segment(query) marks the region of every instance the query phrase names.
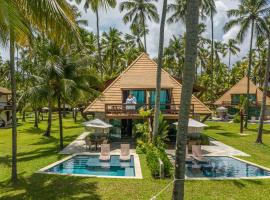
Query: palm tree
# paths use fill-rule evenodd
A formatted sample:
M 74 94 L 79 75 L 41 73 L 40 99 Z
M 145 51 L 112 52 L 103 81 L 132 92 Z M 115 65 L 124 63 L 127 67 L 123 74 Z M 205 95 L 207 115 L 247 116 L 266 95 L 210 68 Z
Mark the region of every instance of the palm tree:
M 214 18 L 213 18 L 216 11 L 215 1 L 213 0 L 200 0 L 200 17 L 205 20 L 206 16 L 210 16 L 211 24 L 211 31 L 212 29 L 211 36 L 211 61 L 210 59 L 211 69 L 210 71 L 211 75 L 211 87 L 213 87 L 213 81 L 214 73 L 213 75 L 214 67 Z M 187 13 L 187 0 L 176 0 L 176 2 L 171 4 L 168 6 L 168 10 L 173 12 L 173 14 L 168 19 L 168 23 L 175 23 L 179 21 L 185 22 L 185 18 Z M 211 101 L 213 101 L 213 99 L 211 96 Z M 209 90 L 213 92 L 213 89 Z
M 10 51 L 10 67 L 12 99 L 12 181 L 16 183 L 17 177 L 17 160 L 16 156 L 17 152 L 17 124 L 16 113 L 17 109 L 16 104 L 16 91 L 15 68 L 15 43 L 19 42 L 23 45 L 27 44 L 25 39 L 31 37 L 31 33 L 29 24 L 36 29 L 46 34 L 60 43 L 64 41 L 71 41 L 75 36 L 78 38 L 77 26 L 75 25 L 73 11 L 67 3 L 59 0 L 54 0 L 50 1 L 46 0 L 35 1 L 31 0 L 29 1 L 9 0 L 11 1 L 2 0 L 0 4 L 0 28 L 1 36 L 0 40 L 5 43 L 7 39 L 9 39 Z M 55 34 L 57 33 L 63 33 L 61 34 Z
M 249 63 L 247 73 L 247 102 L 246 113 L 245 128 L 247 128 L 247 124 L 249 115 L 249 104 L 250 82 L 250 77 L 252 65 L 252 53 L 254 34 L 261 35 L 262 35 L 265 30 L 267 30 L 267 26 L 266 23 L 263 18 L 268 12 L 269 14 L 268 1 L 266 0 L 242 0 L 240 5 L 239 5 L 237 9 L 232 9 L 227 12 L 228 17 L 233 17 L 233 19 L 226 24 L 225 23 L 224 30 L 225 32 L 229 31 L 232 28 L 240 25 L 240 29 L 236 37 L 238 41 L 243 42 L 248 31 L 249 30 L 251 31 L 250 36 L 249 59 Z
M 154 140 L 158 134 L 159 126 L 160 107 L 160 99 L 161 81 L 161 72 L 163 63 L 164 37 L 164 32 L 166 20 L 167 6 L 167 0 L 163 0 L 163 7 L 161 19 L 160 30 L 159 47 L 158 58 L 158 62 L 156 80 L 156 91 L 155 102 L 154 119 L 153 136 Z
M 227 44 L 226 46 L 228 54 L 229 59 L 228 66 L 230 70 L 231 66 L 231 56 L 233 55 L 237 55 L 238 52 L 240 52 L 240 50 L 238 46 L 236 46 L 237 41 L 233 39 L 229 39 Z
M 269 34 L 270 28 L 270 21 L 268 16 L 266 19 L 266 20 L 268 27 L 267 35 L 268 39 L 268 50 L 267 63 L 265 71 L 265 76 L 263 88 L 263 96 L 262 100 L 260 116 L 259 121 L 258 133 L 256 141 L 256 143 L 262 144 L 263 125 L 264 124 L 263 119 L 264 121 L 266 106 L 266 102 L 268 87 L 269 80 L 270 64 L 270 32 Z
M 156 6 L 151 2 L 156 0 L 131 0 L 129 1 L 121 2 L 120 5 L 120 10 L 121 12 L 127 9 L 127 13 L 124 15 L 123 19 L 124 23 L 126 23 L 131 22 L 132 26 L 141 24 L 143 28 L 144 40 L 144 46 L 145 52 L 147 52 L 146 31 L 147 24 L 146 20 L 149 19 L 147 20 L 153 21 L 152 20 L 157 23 L 159 22 L 159 17 Z
M 173 196 L 174 200 L 184 200 L 184 190 L 185 168 L 185 159 L 188 127 L 188 123 L 189 119 L 190 109 L 194 79 L 196 65 L 197 53 L 197 47 L 199 39 L 199 8 L 200 0 L 190 0 L 187 2 L 186 19 L 186 36 L 185 57 L 185 61 L 183 77 L 183 83 L 181 95 L 181 101 L 178 124 L 177 133 L 176 149 L 175 158 L 175 168 Z
M 117 4 L 116 0 L 86 0 L 84 4 L 84 9 L 87 10 L 90 8 L 96 15 L 96 20 L 97 38 L 98 54 L 100 73 L 101 71 L 101 77 L 103 77 L 103 67 L 101 51 L 100 36 L 99 19 L 99 10 L 100 8 L 104 8 L 107 11 L 108 8 L 115 8 L 116 4 Z M 79 4 L 83 1 L 81 0 L 75 0 L 77 4 Z
M 116 29 L 114 28 L 110 28 L 108 33 L 106 32 L 103 33 L 102 42 L 102 49 L 104 49 L 103 55 L 104 53 L 104 59 L 109 61 L 109 69 L 107 72 L 108 75 L 113 75 L 113 74 L 115 71 L 115 67 L 117 59 L 117 57 L 121 57 L 121 56 L 123 53 L 123 47 L 124 43 L 121 37 L 122 33 Z
M 240 133 L 243 133 L 243 128 L 244 112 L 246 106 L 247 100 L 247 98 L 245 96 L 241 95 L 240 97 L 240 101 L 238 105 L 235 107 L 239 110 L 240 120 Z

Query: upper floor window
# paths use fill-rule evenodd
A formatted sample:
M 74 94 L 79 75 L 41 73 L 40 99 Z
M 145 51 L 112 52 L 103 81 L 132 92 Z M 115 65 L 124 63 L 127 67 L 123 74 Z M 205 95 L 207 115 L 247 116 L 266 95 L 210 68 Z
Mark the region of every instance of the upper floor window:
M 240 103 L 240 98 L 241 96 L 245 96 L 245 97 L 248 95 L 244 94 L 232 94 L 231 97 L 231 104 L 236 105 Z M 249 102 L 254 103 L 258 100 L 257 99 L 256 94 L 249 94 Z

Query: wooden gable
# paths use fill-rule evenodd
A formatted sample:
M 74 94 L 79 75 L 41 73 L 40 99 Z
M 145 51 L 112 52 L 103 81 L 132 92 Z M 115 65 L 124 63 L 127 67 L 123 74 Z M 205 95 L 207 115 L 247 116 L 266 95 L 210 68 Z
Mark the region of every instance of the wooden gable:
M 152 89 L 156 88 L 156 79 L 157 65 L 154 61 L 150 59 L 148 55 L 143 52 L 133 63 L 112 82 L 103 92 L 100 96 L 96 99 L 86 108 L 84 112 L 105 112 L 105 104 L 122 104 L 122 89 Z M 182 87 L 180 83 L 171 76 L 166 71 L 162 69 L 161 83 L 161 87 L 171 89 L 172 93 L 172 104 L 180 104 L 181 89 Z M 198 99 L 194 96 L 192 96 L 192 104 L 194 104 L 194 113 L 203 114 L 210 114 L 211 110 Z
M 246 94 L 247 90 L 247 84 L 248 78 L 246 77 L 244 77 L 236 84 L 230 89 L 221 96 L 214 104 L 217 105 L 222 105 L 224 101 L 225 102 L 231 102 L 231 95 L 236 94 Z M 263 94 L 262 90 L 258 87 L 250 80 L 250 94 L 257 94 L 257 101 L 261 101 L 263 96 Z M 267 105 L 270 105 L 270 99 L 268 96 L 267 99 Z

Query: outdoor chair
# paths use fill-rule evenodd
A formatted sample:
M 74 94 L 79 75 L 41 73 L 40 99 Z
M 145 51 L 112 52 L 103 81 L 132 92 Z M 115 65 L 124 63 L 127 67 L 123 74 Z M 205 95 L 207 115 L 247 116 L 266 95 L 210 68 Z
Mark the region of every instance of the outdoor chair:
M 195 160 L 199 163 L 208 163 L 208 159 L 202 156 L 202 152 L 201 145 L 192 145 L 192 151 L 193 155 L 192 155 Z
M 188 145 L 186 145 L 186 158 L 185 162 L 188 164 L 192 163 L 193 159 L 189 153 Z
M 101 151 L 99 159 L 102 161 L 106 161 L 110 160 L 110 144 L 101 144 Z
M 90 150 L 91 152 L 92 148 L 92 143 L 88 137 L 86 137 L 85 140 L 85 145 L 86 149 Z
M 120 160 L 125 161 L 130 160 L 130 144 L 121 144 L 121 149 Z

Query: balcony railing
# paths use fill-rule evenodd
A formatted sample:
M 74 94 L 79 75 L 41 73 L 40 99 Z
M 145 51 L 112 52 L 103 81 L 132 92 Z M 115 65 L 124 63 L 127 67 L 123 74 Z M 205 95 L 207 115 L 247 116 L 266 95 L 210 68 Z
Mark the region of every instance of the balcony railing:
M 222 105 L 225 106 L 235 106 L 239 105 L 239 102 L 227 101 L 222 101 Z M 250 104 L 250 106 L 260 106 L 262 103 L 262 101 L 251 101 Z
M 105 104 L 105 111 L 106 115 L 138 115 L 141 109 L 146 110 L 150 109 L 154 110 L 154 105 L 152 104 Z M 180 104 L 160 104 L 160 109 L 162 114 L 175 115 L 179 114 L 180 106 Z M 192 103 L 190 111 L 193 116 L 194 113 L 194 106 Z

